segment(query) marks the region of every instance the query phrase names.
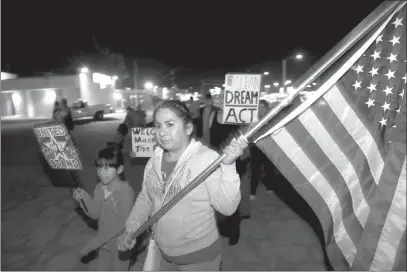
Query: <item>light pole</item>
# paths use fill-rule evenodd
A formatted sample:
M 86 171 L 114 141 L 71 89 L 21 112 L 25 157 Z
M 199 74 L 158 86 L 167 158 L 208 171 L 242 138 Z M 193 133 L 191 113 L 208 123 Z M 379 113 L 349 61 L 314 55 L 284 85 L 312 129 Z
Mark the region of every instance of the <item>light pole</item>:
M 300 60 L 304 57 L 303 56 L 302 54 L 295 54 L 297 55 L 288 56 L 290 57 L 283 58 L 282 63 L 282 86 L 284 95 L 286 93 L 287 69 L 287 64 L 288 60 L 295 59 Z

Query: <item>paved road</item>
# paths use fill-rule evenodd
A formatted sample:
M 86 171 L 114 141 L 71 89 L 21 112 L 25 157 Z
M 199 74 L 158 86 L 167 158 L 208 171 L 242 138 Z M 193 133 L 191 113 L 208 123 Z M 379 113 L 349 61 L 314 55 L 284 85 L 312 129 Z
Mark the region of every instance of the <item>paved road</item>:
M 2 250 L 2 270 L 94 270 L 95 261 L 84 262 L 79 259 L 78 252 L 91 238 L 96 233 L 76 211 L 69 189 L 53 186 L 45 173 L 38 159 L 38 147 L 31 130 L 32 123 L 20 123 L 16 125 L 7 123 L 2 126 L 1 166 Z M 252 202 L 252 217 L 241 224 L 241 237 L 237 246 L 229 246 L 225 240 L 223 270 L 326 270 L 324 259 L 319 242 L 312 228 L 281 200 L 276 195 L 266 196 L 261 186 L 256 200 Z M 112 137 L 121 118 L 117 116 L 101 122 L 86 122 L 76 127 L 74 135 L 81 153 L 84 169 L 80 174 L 81 180 L 87 190 L 93 190 L 96 183 L 96 176 L 93 161 L 97 149 L 101 148 Z M 126 174 L 137 193 L 140 189 L 144 165 L 132 165 L 126 160 Z M 141 251 L 131 270 L 140 270 L 146 253 Z M 66 174 L 62 179 L 70 178 Z M 294 202 L 288 199 L 287 203 Z

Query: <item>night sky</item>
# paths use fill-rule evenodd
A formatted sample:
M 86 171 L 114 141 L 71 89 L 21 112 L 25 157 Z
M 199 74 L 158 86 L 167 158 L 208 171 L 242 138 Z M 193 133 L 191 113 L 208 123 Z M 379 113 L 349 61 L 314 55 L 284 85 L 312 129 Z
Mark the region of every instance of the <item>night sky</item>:
M 67 58 L 76 52 L 92 52 L 93 48 L 92 35 L 103 46 L 129 57 L 145 57 L 155 59 L 172 67 L 181 67 L 195 69 L 237 68 L 270 60 L 278 60 L 291 53 L 300 50 L 312 56 L 321 57 L 356 26 L 361 21 L 382 2 L 377 0 L 361 1 L 341 1 L 337 0 L 315 1 L 271 1 L 173 1 L 53 1 L 3 0 L 1 11 L 2 22 L 1 39 L 2 52 L 1 59 L 3 72 L 8 65 L 10 72 L 27 75 L 36 72 L 49 71 L 64 64 Z

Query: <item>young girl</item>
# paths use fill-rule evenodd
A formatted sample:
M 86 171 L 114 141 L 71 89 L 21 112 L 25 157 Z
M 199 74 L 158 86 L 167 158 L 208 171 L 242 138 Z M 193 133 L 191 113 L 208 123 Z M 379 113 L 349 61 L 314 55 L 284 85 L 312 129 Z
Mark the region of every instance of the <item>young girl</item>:
M 125 228 L 125 222 L 129 214 L 134 203 L 134 191 L 127 181 L 121 180 L 123 169 L 123 156 L 119 149 L 114 146 L 109 146 L 99 152 L 96 161 L 97 173 L 101 182 L 97 184 L 92 197 L 82 189 L 75 189 L 73 195 L 74 199 L 79 202 L 82 208 L 88 216 L 98 221 L 98 231 L 96 237 L 89 242 L 80 252 L 81 256 L 87 255 L 91 251 L 99 249 L 99 253 L 97 266 L 99 271 L 121 271 L 129 269 L 129 258 L 117 250 L 117 237 Z M 88 210 L 87 213 L 82 205 L 81 200 L 82 198 Z
M 222 242 L 217 228 L 214 209 L 225 215 L 230 215 L 234 213 L 240 201 L 240 180 L 236 170 L 235 161 L 242 153 L 247 144 L 241 140 L 234 140 L 225 150 L 227 156 L 221 165 L 202 183 L 188 194 L 159 220 L 153 228 L 153 237 L 158 246 L 161 253 L 161 263 L 160 270 L 216 271 L 220 269 L 221 260 Z M 218 157 L 217 153 L 192 138 L 193 128 L 191 117 L 187 108 L 181 101 L 165 101 L 157 107 L 154 113 L 154 121 L 156 132 L 157 147 L 152 158 L 148 161 L 144 174 L 144 179 L 141 192 L 126 223 L 126 231 L 119 239 L 119 250 L 129 250 L 136 242 L 131 240 L 131 234 L 141 226 L 150 216 L 158 211 L 160 207 L 171 199 Z

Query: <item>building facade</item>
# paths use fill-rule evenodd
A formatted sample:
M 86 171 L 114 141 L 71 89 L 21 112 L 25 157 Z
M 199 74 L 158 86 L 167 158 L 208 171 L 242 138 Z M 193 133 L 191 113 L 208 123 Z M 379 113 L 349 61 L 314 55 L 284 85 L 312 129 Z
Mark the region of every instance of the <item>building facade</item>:
M 115 79 L 109 76 L 97 73 L 86 71 L 76 75 L 62 76 L 36 77 L 18 78 L 20 77 L 8 77 L 1 81 L 1 90 L 0 109 L 1 117 L 40 118 L 51 118 L 53 106 L 55 101 L 64 98 L 68 100 L 68 105 L 72 105 L 77 100 L 82 99 L 88 102 L 88 105 L 105 104 L 115 104 Z

